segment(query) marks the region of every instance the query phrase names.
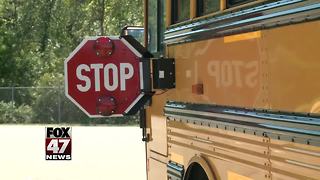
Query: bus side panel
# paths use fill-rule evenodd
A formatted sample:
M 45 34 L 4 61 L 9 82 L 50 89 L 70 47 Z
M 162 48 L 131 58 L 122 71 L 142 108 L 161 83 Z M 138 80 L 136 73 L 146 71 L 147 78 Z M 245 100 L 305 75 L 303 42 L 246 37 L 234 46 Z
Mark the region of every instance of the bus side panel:
M 290 142 L 268 139 L 270 138 L 256 136 L 243 133 L 234 132 L 214 127 L 208 127 L 196 125 L 189 123 L 180 122 L 180 120 L 173 121 L 171 119 L 168 123 L 168 146 L 169 160 L 182 165 L 187 168 L 191 159 L 195 156 L 203 157 L 210 165 L 212 171 L 218 179 L 232 179 L 237 177 L 244 180 L 259 179 L 281 179 L 285 180 L 294 179 L 305 179 L 316 180 L 320 175 L 319 167 L 320 157 L 320 148 L 318 147 Z
M 263 34 L 265 47 L 268 54 L 268 85 L 270 108 L 278 110 L 287 110 L 285 111 L 320 113 L 320 85 L 319 81 L 320 73 L 319 51 L 320 33 L 320 21 L 311 22 L 305 23 L 267 30 Z
M 320 75 L 318 59 L 318 46 L 317 44 L 320 40 L 320 21 L 311 22 L 298 24 L 266 30 L 195 42 L 176 45 L 172 45 L 168 47 L 168 56 L 174 58 L 176 62 L 176 88 L 170 100 L 183 102 L 204 103 L 243 107 L 269 109 L 279 110 L 293 112 L 320 113 L 320 97 L 318 93 L 320 89 L 320 84 L 316 83 Z M 196 94 L 192 93 L 192 85 L 203 84 L 203 94 Z
M 320 158 L 320 148 L 318 147 L 290 142 L 286 142 L 277 140 L 271 140 L 270 147 L 270 157 L 272 177 L 274 179 L 281 179 L 285 180 L 290 179 L 318 179 L 320 176 L 320 164 L 319 166 Z M 298 174 L 288 174 L 288 172 L 295 172 Z
M 161 162 L 156 159 L 152 158 L 149 158 L 148 161 L 148 180 L 163 180 L 167 179 L 167 168 L 166 164 L 165 164 Z M 133 177 L 134 179 L 134 176 Z
M 167 154 L 169 159 L 183 165 L 187 168 L 190 159 L 196 155 L 204 157 L 220 179 L 235 179 L 239 178 L 244 180 L 257 179 L 317 179 L 319 175 L 319 148 L 290 142 L 278 141 L 273 141 L 269 144 L 261 144 L 261 141 L 267 139 L 250 135 L 232 132 L 223 129 L 215 130 L 210 128 L 179 122 L 167 122 L 163 114 L 164 103 L 170 100 L 183 102 L 217 104 L 231 106 L 280 110 L 295 112 L 309 112 L 320 113 L 319 91 L 320 87 L 318 80 L 320 76 L 319 49 L 320 35 L 320 21 L 315 21 L 266 30 L 195 42 L 175 45 L 170 45 L 167 49 L 168 57 L 175 58 L 176 68 L 176 88 L 161 95 L 153 96 L 152 106 L 148 110 L 148 126 L 151 140 L 148 144 L 148 155 L 152 150 L 166 158 Z M 161 169 L 161 173 L 166 174 L 164 163 L 158 164 L 157 158 L 149 156 L 150 179 L 163 179 L 164 175 L 154 171 Z M 191 91 L 194 85 L 203 85 L 203 93 Z
M 149 149 L 161 154 L 164 156 L 167 156 L 167 139 L 166 124 L 166 120 L 163 111 L 166 100 L 167 102 L 166 94 L 161 94 L 163 95 L 157 95 L 153 96 L 152 101 L 152 106 L 148 107 L 147 112 L 147 122 L 150 132 L 149 136 L 150 134 L 148 145 L 149 145 Z
M 267 105 L 266 100 L 266 90 L 262 88 L 266 82 L 263 78 L 265 67 L 264 61 L 266 57 L 261 47 L 261 35 L 259 31 L 258 33 L 245 34 L 243 38 L 233 37 L 212 39 L 190 43 L 169 46 L 168 51 L 169 57 L 175 58 L 176 66 L 176 88 L 170 100 L 185 102 L 217 104 L 224 105 L 244 107 L 264 107 Z M 192 93 L 192 85 L 203 84 L 203 94 Z
M 204 159 L 209 164 L 214 175 L 218 179 L 240 179 L 244 180 L 265 179 L 270 175 L 267 164 L 268 160 L 266 153 L 268 149 L 265 139 L 266 138 L 249 135 L 243 135 L 238 133 L 227 131 L 213 127 L 212 128 L 172 121 L 168 121 L 168 130 L 169 160 L 182 164 L 186 169 L 190 161 L 194 156 L 198 156 Z M 180 156 L 183 161 L 177 162 L 176 156 Z
M 152 97 L 152 106 L 147 108 L 147 132 L 149 136 L 149 139 L 147 143 L 147 150 L 146 148 L 148 167 L 147 166 L 148 171 L 147 172 L 148 180 L 158 180 L 167 179 L 167 159 L 168 155 L 167 148 L 167 130 L 166 119 L 163 113 L 164 105 L 167 99 L 165 94 L 160 95 L 156 95 Z

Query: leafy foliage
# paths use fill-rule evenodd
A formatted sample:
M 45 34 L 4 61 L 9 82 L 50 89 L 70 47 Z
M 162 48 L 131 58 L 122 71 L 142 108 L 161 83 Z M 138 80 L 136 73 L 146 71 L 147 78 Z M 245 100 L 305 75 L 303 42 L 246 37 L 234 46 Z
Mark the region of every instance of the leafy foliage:
M 33 116 L 33 112 L 31 107 L 27 105 L 23 105 L 17 106 L 14 104 L 10 103 L 6 103 L 1 101 L 0 104 L 0 123 L 31 123 L 32 121 Z
M 119 35 L 121 28 L 127 25 L 142 25 L 143 19 L 143 10 L 142 0 L 34 0 L 30 1 L 20 0 L 2 0 L 0 3 L 0 87 L 21 86 L 51 86 L 58 87 L 56 91 L 43 89 L 35 91 L 16 91 L 15 96 L 15 108 L 27 116 L 26 121 L 33 119 L 34 122 L 45 123 L 57 123 L 58 105 L 62 107 L 63 111 L 59 110 L 64 122 L 80 123 L 89 123 L 88 118 L 68 101 L 61 92 L 60 88 L 63 88 L 63 61 L 68 55 L 81 41 L 86 36 L 109 35 Z M 10 115 L 3 110 L 9 110 L 7 104 L 10 102 L 6 100 L 1 105 L 0 109 L 3 113 L 2 116 L 8 116 L 8 120 L 15 122 L 21 121 L 18 117 Z M 94 123 L 105 123 L 114 121 L 107 119 L 93 120 Z M 0 98 L 4 97 L 7 98 L 8 94 L 0 94 Z M 58 103 L 56 97 L 61 97 Z M 126 118 L 124 120 L 120 122 L 126 122 Z M 28 111 L 32 108 L 32 112 Z

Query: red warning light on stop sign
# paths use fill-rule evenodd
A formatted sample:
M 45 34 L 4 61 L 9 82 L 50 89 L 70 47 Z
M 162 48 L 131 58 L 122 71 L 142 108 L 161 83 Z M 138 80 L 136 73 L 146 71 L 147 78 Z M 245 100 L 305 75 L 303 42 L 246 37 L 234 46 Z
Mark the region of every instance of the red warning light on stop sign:
M 144 96 L 143 90 L 142 64 L 140 61 L 142 54 L 124 38 L 95 37 L 91 37 L 83 40 L 79 46 L 75 49 L 65 61 L 65 87 L 66 96 L 83 111 L 90 117 L 115 116 L 121 116 L 129 113 L 133 108 Z

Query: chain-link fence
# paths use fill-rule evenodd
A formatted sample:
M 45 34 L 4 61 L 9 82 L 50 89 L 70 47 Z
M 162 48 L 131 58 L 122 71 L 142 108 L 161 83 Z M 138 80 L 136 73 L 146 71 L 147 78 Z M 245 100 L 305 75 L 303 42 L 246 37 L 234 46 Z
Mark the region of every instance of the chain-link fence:
M 68 99 L 64 96 L 64 86 L 58 87 L 0 87 L 0 123 L 39 123 L 44 124 L 48 123 L 87 124 L 135 124 L 139 121 L 137 116 L 132 116 L 121 118 L 97 118 L 91 119 L 85 114 Z

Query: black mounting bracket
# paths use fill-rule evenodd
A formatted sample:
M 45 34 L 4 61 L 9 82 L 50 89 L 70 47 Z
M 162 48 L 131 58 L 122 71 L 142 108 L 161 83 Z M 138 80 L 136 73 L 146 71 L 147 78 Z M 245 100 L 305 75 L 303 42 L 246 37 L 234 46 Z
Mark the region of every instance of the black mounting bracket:
M 159 59 L 153 58 L 152 61 L 153 81 L 153 88 L 156 89 L 170 89 L 175 88 L 175 62 L 173 58 L 157 58 Z

